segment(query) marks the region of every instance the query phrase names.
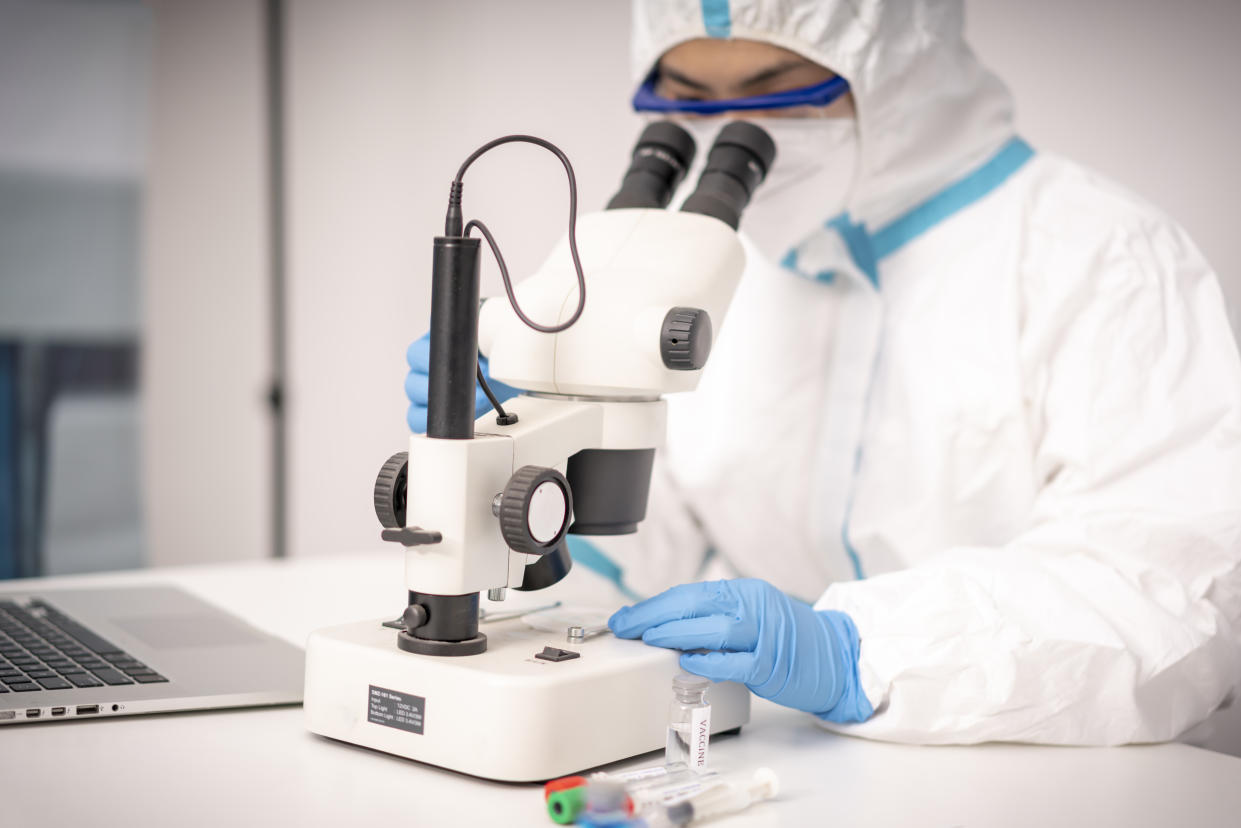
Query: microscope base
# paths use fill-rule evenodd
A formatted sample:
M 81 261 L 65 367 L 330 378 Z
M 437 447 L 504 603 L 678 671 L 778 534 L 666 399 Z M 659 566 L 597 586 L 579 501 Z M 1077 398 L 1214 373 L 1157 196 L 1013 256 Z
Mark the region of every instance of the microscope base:
M 411 654 L 397 648 L 395 631 L 374 620 L 315 631 L 307 642 L 304 710 L 306 726 L 313 733 L 484 778 L 518 783 L 551 779 L 659 749 L 665 745 L 672 679 L 679 671 L 677 653 L 605 634 L 575 644 L 512 619 L 486 624 L 488 651 L 474 656 L 440 657 Z M 749 722 L 749 691 L 737 683 L 713 684 L 709 692 L 712 733 L 735 730 Z M 556 661 L 534 658 L 547 646 L 580 654 Z

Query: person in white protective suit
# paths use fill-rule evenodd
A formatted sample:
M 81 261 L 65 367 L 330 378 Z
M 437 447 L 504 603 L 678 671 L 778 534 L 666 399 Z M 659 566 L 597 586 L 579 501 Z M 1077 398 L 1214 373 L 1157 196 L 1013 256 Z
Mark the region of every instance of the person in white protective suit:
M 815 111 L 759 114 L 778 145 L 776 164 L 742 220 L 749 262 L 697 392 L 670 398 L 668 445 L 656 467 L 647 519 L 637 535 L 576 545 L 575 560 L 615 579 L 636 598 L 671 588 L 612 616 L 615 634 L 683 650 L 682 666 L 713 679 L 742 681 L 759 695 L 813 713 L 827 726 L 857 735 L 918 743 L 969 743 L 998 740 L 1069 744 L 1113 744 L 1173 739 L 1228 700 L 1241 682 L 1241 367 L 1215 274 L 1183 230 L 1164 214 L 1087 169 L 1025 144 L 1014 132 L 1010 95 L 964 43 L 960 2 L 636 0 L 633 35 L 634 81 L 651 80 L 660 95 L 713 96 L 712 82 L 675 61 L 699 48 L 700 66 L 729 65 L 724 49 L 776 48 L 848 81 L 849 97 Z M 685 120 L 701 145 L 730 115 Z

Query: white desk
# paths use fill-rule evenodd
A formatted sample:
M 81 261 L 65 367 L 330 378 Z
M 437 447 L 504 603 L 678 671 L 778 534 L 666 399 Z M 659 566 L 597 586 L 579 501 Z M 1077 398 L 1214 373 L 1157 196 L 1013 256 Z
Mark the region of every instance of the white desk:
M 77 721 L 0 727 L 0 825 L 246 825 L 251 824 L 408 826 L 489 824 L 548 826 L 539 786 L 491 783 L 315 737 L 303 730 L 299 707 Z M 781 778 L 781 797 L 718 825 L 1196 825 L 1241 826 L 1241 760 L 1181 744 L 1103 749 L 994 745 L 964 748 L 925 748 L 884 744 L 833 735 L 814 726 L 804 715 L 758 701 L 751 725 L 740 735 L 713 742 L 712 761 L 721 768 L 773 767 Z M 403 605 L 400 555 L 392 554 L 9 582 L 2 590 L 165 581 L 178 584 L 299 645 L 314 627 L 392 613 Z M 584 571 L 571 576 L 574 590 L 606 595 L 603 583 Z M 659 761 L 656 753 L 625 764 L 636 767 Z

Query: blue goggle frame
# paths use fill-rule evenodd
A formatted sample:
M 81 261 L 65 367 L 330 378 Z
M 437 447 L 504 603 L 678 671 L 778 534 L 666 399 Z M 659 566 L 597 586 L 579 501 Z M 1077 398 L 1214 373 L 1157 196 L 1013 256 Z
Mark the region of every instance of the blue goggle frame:
M 654 92 L 659 70 L 654 70 L 638 88 L 632 99 L 633 109 L 638 112 L 661 112 L 712 115 L 730 111 L 749 111 L 788 108 L 802 106 L 826 106 L 839 98 L 849 90 L 849 84 L 843 77 L 837 76 L 818 84 L 786 91 L 742 98 L 715 100 L 676 100 L 663 97 Z

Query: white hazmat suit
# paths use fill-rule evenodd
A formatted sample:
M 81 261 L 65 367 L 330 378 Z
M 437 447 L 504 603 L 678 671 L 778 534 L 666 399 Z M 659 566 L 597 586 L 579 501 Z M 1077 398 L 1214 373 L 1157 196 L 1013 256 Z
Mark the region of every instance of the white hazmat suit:
M 765 40 L 824 65 L 849 80 L 857 110 L 858 170 L 844 213 L 814 217 L 817 227 L 777 265 L 752 257 L 698 391 L 671 400 L 669 440 L 654 481 L 647 522 L 637 536 L 599 544 L 640 594 L 719 572 L 760 577 L 795 595 L 850 614 L 862 639 L 858 672 L 876 715 L 862 724 L 827 726 L 867 737 L 922 743 L 969 743 L 1001 739 L 1079 745 L 1169 740 L 1208 715 L 1234 692 L 1241 675 L 1241 368 L 1215 276 L 1184 231 L 1162 213 L 1082 167 L 1030 147 L 1015 137 L 1010 96 L 963 42 L 961 3 L 637 0 L 634 24 L 634 78 L 641 81 L 664 51 L 685 40 L 710 36 Z

